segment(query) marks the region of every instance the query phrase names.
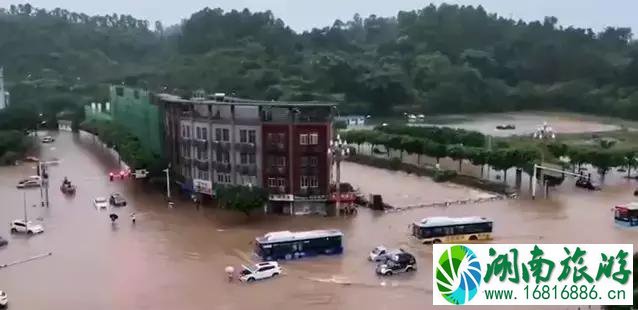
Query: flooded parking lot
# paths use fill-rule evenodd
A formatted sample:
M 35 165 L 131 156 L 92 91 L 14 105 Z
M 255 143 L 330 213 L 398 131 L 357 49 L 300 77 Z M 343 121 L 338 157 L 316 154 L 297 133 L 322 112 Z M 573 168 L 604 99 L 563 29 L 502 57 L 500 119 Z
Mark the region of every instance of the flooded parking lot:
M 0 265 L 51 251 L 51 256 L 0 270 L 0 287 L 9 294 L 12 309 L 260 309 L 432 309 L 432 292 L 431 247 L 409 240 L 408 225 L 415 220 L 435 215 L 456 216 L 481 215 L 495 220 L 494 243 L 638 243 L 638 231 L 619 229 L 613 223 L 611 208 L 615 204 L 633 200 L 633 181 L 618 181 L 598 192 L 577 191 L 567 185 L 554 191 L 550 200 L 520 200 L 498 201 L 477 205 L 417 209 L 399 213 L 387 214 L 362 209 L 357 216 L 345 218 L 271 216 L 250 217 L 209 209 L 197 210 L 190 202 L 180 201 L 174 209 L 168 209 L 162 193 L 127 181 L 108 181 L 108 172 L 118 168 L 117 161 L 89 137 L 60 134 L 56 142 L 43 150 L 43 158 L 58 157 L 62 162 L 51 169 L 51 207 L 28 207 L 29 218 L 45 226 L 45 233 L 31 237 L 9 234 L 8 229 L 0 229 L 0 235 L 9 239 L 9 246 L 0 250 Z M 223 272 L 224 266 L 246 264 L 250 261 L 254 238 L 269 231 L 318 229 L 337 228 L 344 232 L 345 253 L 341 256 L 312 258 L 284 264 L 286 275 L 278 279 L 247 285 L 228 283 Z M 345 163 L 343 173 L 344 179 L 366 190 L 381 191 L 388 202 L 434 201 L 481 193 L 467 188 L 434 183 L 426 179 Z M 373 264 L 366 261 L 367 252 L 379 244 L 407 249 L 416 255 L 419 272 L 388 278 L 375 276 Z M 0 192 L 4 200 L 0 213 L 1 224 L 23 216 L 22 192 L 15 189 L 16 180 L 35 172 L 31 164 L 0 168 Z M 97 196 L 107 196 L 112 192 L 120 192 L 129 200 L 129 206 L 115 211 L 121 216 L 118 225 L 112 225 L 105 210 L 97 211 L 90 202 Z M 73 198 L 65 198 L 57 188 L 65 176 L 78 185 L 78 194 Z M 41 195 L 37 190 L 26 190 L 28 205 L 38 204 Z M 134 226 L 127 217 L 133 210 L 138 216 Z
M 530 135 L 534 133 L 539 126 L 546 122 L 558 133 L 565 133 L 600 132 L 618 130 L 620 126 L 600 121 L 594 120 L 590 117 L 587 117 L 571 114 L 529 113 L 519 112 L 521 113 L 509 113 L 487 114 L 457 116 L 453 115 L 437 117 L 438 122 L 427 124 L 421 124 L 417 126 L 438 126 L 440 122 L 444 123 L 444 126 L 469 130 L 478 131 L 484 134 L 499 137 L 503 137 L 515 135 Z M 513 125 L 517 128 L 510 130 L 497 130 L 496 127 L 500 125 L 507 125 L 509 124 Z

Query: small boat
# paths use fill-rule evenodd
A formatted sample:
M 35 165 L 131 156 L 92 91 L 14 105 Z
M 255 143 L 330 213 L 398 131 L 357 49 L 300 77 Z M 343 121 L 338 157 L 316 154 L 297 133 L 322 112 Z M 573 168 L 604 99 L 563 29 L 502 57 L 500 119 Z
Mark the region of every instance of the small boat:
M 61 192 L 67 195 L 74 195 L 76 192 L 76 186 L 71 184 L 72 183 L 63 183 L 60 187 Z

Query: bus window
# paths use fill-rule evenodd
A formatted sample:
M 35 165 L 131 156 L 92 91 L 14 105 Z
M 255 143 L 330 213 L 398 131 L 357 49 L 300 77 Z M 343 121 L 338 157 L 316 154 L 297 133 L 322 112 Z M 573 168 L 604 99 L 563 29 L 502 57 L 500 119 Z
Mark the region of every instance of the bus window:
M 458 226 L 454 226 L 453 229 L 453 233 L 458 235 L 466 233 L 465 226 L 460 225 Z

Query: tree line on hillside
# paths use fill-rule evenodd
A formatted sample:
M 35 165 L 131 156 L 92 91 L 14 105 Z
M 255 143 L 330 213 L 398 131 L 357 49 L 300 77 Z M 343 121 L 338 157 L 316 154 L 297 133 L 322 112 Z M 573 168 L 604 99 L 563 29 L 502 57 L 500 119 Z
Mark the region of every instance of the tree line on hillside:
M 13 103 L 30 103 L 40 108 L 49 96 L 63 95 L 73 104 L 85 104 L 89 100 L 103 100 L 105 84 L 114 83 L 188 95 L 199 88 L 214 92 L 222 92 L 258 99 L 301 100 L 326 100 L 339 102 L 340 113 L 364 113 L 376 116 L 399 115 L 404 112 L 435 113 L 467 113 L 496 111 L 557 109 L 634 118 L 638 117 L 638 48 L 629 28 L 609 27 L 599 32 L 588 29 L 559 26 L 557 18 L 526 22 L 505 18 L 489 13 L 482 6 L 434 5 L 388 17 L 356 15 L 348 21 L 337 20 L 332 25 L 299 33 L 294 31 L 270 12 L 228 11 L 205 8 L 172 28 L 138 19 L 128 15 L 89 16 L 61 9 L 45 10 L 22 4 L 0 10 L 0 57 L 5 65 Z
M 505 178 L 509 169 L 515 167 L 531 172 L 534 164 L 540 164 L 541 160 L 551 161 L 562 164 L 567 168 L 571 166 L 576 171 L 580 171 L 582 165 L 589 164 L 596 168 L 602 178 L 614 167 L 626 167 L 629 176 L 632 169 L 638 169 L 638 150 L 620 149 L 613 148 L 613 145 L 602 145 L 598 147 L 576 147 L 561 143 L 552 143 L 546 144 L 532 141 L 522 146 L 511 146 L 506 143 L 501 143 L 492 148 L 488 148 L 484 142 L 475 141 L 473 146 L 469 144 L 465 145 L 459 142 L 468 136 L 469 131 L 445 128 L 446 135 L 440 135 L 441 130 L 435 128 L 423 127 L 418 128 L 397 126 L 386 129 L 380 127 L 376 130 L 351 130 L 342 132 L 341 137 L 352 144 L 357 145 L 357 153 L 361 151 L 360 146 L 365 143 L 369 144 L 374 152 L 376 146 L 383 146 L 390 158 L 390 150 L 399 151 L 399 159 L 403 160 L 404 153 L 417 155 L 417 166 L 421 161 L 421 156 L 426 156 L 436 159 L 437 163 L 443 158 L 449 158 L 459 162 L 459 173 L 463 162 L 468 161 L 474 165 L 480 166 L 482 177 L 484 165 L 490 165 L 493 169 L 503 171 Z M 548 153 L 548 158 L 543 158 L 543 153 Z M 561 157 L 566 161 L 561 162 Z M 389 133 L 396 132 L 401 134 Z

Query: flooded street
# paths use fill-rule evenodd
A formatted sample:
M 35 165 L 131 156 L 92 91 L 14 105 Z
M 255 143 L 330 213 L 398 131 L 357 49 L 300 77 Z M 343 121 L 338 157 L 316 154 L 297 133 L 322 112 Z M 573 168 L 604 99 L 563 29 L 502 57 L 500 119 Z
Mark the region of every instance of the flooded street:
M 386 215 L 362 208 L 356 217 L 346 218 L 264 216 L 250 218 L 217 210 L 197 210 L 190 202 L 182 201 L 173 209 L 167 208 L 162 193 L 127 181 L 108 181 L 108 172 L 118 168 L 118 163 L 88 135 L 76 136 L 60 132 L 55 143 L 44 146 L 42 158 L 58 157 L 62 163 L 51 168 L 50 208 L 28 207 L 29 219 L 44 225 L 45 233 L 34 236 L 10 235 L 8 227 L 0 230 L 0 235 L 9 240 L 9 246 L 0 249 L 0 265 L 48 252 L 54 255 L 0 270 L 0 288 L 9 294 L 12 309 L 93 309 L 188 309 L 373 309 L 432 309 L 431 246 L 419 244 L 409 239 L 408 225 L 415 220 L 434 215 L 460 216 L 479 215 L 494 218 L 494 243 L 631 243 L 638 246 L 638 231 L 621 229 L 614 226 L 611 209 L 614 204 L 632 201 L 635 182 L 621 180 L 599 192 L 576 191 L 568 184 L 553 192 L 550 200 L 508 200 L 475 205 L 420 209 Z M 245 264 L 250 261 L 254 238 L 269 231 L 322 229 L 337 228 L 344 232 L 345 253 L 341 256 L 312 258 L 283 264 L 286 276 L 249 285 L 228 283 L 223 272 L 225 266 Z M 426 179 L 347 163 L 343 168 L 344 179 L 367 191 L 382 191 L 387 202 L 413 203 L 461 198 L 482 193 L 467 188 L 445 184 L 437 184 Z M 369 251 L 379 244 L 404 248 L 415 254 L 419 265 L 418 273 L 379 279 L 374 273 L 374 265 L 365 260 Z M 0 224 L 23 216 L 22 192 L 14 188 L 18 179 L 35 173 L 31 163 L 21 166 L 0 168 L 0 193 L 4 200 L 0 213 Z M 91 201 L 97 196 L 107 197 L 111 192 L 119 192 L 128 200 L 129 206 L 114 211 L 120 215 L 119 224 L 112 226 L 107 211 L 97 211 Z M 65 176 L 79 186 L 75 198 L 65 198 L 57 188 Z M 39 203 L 40 191 L 26 190 L 27 204 Z M 129 212 L 137 212 L 137 222 L 134 226 L 128 218 Z

